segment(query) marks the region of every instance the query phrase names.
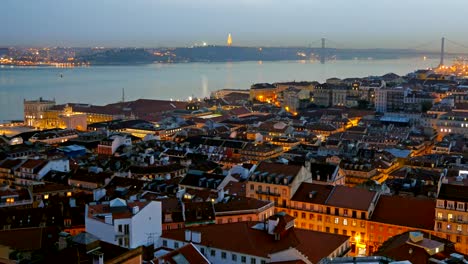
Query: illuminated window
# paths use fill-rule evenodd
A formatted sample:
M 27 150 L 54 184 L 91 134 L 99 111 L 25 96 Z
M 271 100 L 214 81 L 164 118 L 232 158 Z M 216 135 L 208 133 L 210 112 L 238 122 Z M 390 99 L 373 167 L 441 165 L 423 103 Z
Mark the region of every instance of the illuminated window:
M 339 224 L 339 218 L 335 218 L 334 221 L 335 224 Z
M 443 218 L 443 213 L 442 212 L 438 212 L 437 215 L 437 219 L 442 220 Z
M 343 219 L 343 225 L 347 226 L 348 224 L 347 219 Z
M 49 195 L 47 194 L 45 194 L 44 197 L 45 200 L 49 199 Z

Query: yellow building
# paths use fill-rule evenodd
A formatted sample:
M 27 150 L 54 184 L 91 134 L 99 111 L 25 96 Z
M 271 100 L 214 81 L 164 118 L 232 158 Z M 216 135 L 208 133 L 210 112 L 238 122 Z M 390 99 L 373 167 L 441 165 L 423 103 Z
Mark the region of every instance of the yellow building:
M 292 165 L 262 162 L 255 168 L 246 185 L 246 196 L 249 197 L 261 200 L 266 200 L 273 201 L 277 207 L 286 207 L 290 206 L 290 201 L 292 196 L 299 187 L 302 182 L 311 182 L 312 180 L 310 170 L 303 166 L 299 165 Z
M 459 177 L 443 178 L 439 191 L 435 211 L 435 223 L 434 230 L 438 236 L 445 238 L 455 243 L 456 250 L 464 254 L 468 254 L 468 178 L 467 180 L 468 171 L 460 171 Z
M 98 111 L 90 105 L 56 105 L 54 100 L 44 100 L 41 98 L 38 100 L 29 100 L 31 101 L 24 100 L 24 115 L 25 125 L 40 129 L 51 129 L 55 128 L 70 129 L 75 129 L 85 131 L 87 128 L 87 124 L 110 121 L 118 118 L 117 115 L 103 111 Z M 74 108 L 76 106 L 81 111 L 76 111 Z
M 296 227 L 330 233 L 346 235 L 351 237 L 351 255 L 367 255 L 366 251 L 368 238 L 367 230 L 368 220 L 371 217 L 379 196 L 377 192 L 343 186 L 324 185 L 311 183 L 302 183 L 290 200 L 290 204 L 280 204 L 277 208 L 277 210 L 286 212 L 296 217 Z

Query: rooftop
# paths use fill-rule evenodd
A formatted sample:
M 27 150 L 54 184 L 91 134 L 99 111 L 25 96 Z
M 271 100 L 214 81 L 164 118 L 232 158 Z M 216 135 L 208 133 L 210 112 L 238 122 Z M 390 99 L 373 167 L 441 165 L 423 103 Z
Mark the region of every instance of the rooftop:
M 282 236 L 280 240 L 275 240 L 274 236 L 268 234 L 265 230 L 251 228 L 257 223 L 253 222 L 239 222 L 235 223 L 211 225 L 173 230 L 167 230 L 163 231 L 162 238 L 185 241 L 185 230 L 201 233 L 201 240 L 200 244 L 229 251 L 267 258 L 270 254 L 279 252 L 294 247 L 307 257 L 311 262 L 316 263 L 324 257 L 329 255 L 340 246 L 348 241 L 349 237 L 345 236 L 301 229 L 291 228 Z

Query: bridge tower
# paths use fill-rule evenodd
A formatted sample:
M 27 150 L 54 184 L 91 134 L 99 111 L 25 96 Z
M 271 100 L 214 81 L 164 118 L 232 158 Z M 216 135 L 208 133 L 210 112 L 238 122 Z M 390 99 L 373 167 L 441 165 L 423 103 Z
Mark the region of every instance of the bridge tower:
M 321 41 L 322 45 L 321 46 L 320 63 L 323 64 L 325 63 L 326 54 L 325 43 L 325 38 L 322 38 Z

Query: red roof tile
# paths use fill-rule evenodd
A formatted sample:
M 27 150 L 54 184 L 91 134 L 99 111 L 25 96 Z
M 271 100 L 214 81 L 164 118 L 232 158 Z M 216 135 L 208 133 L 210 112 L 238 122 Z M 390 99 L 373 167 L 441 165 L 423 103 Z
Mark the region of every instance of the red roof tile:
M 326 233 L 294 228 L 290 229 L 282 235 L 280 240 L 275 240 L 274 236 L 269 234 L 264 230 L 252 229 L 256 222 L 239 222 L 235 223 L 201 226 L 174 230 L 167 230 L 163 231 L 162 238 L 185 241 L 185 230 L 189 230 L 201 233 L 201 242 L 200 244 L 229 251 L 267 258 L 270 254 L 288 249 L 294 247 L 303 253 L 311 262 L 315 263 L 327 256 L 347 241 L 350 237 L 339 235 Z
M 432 230 L 434 227 L 434 220 L 436 203 L 434 199 L 393 196 L 386 196 L 382 195 L 379 199 L 373 214 L 371 218 L 373 221 L 396 225 L 409 227 L 420 228 L 427 230 Z
M 174 264 L 178 264 L 179 262 L 174 257 L 178 256 L 179 255 L 183 256 L 188 262 L 188 263 L 201 264 L 208 264 L 210 263 L 198 250 L 192 243 L 189 243 L 178 249 L 174 250 L 169 253 L 165 255 L 160 257 L 160 259 L 166 261 L 163 263 Z
M 346 186 L 335 186 L 326 203 L 328 205 L 345 208 L 367 211 L 378 194 L 374 191 L 370 191 L 365 189 L 348 187 Z

